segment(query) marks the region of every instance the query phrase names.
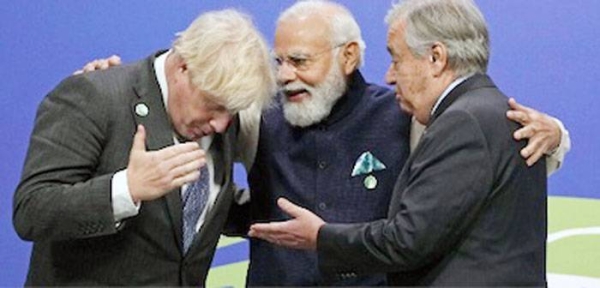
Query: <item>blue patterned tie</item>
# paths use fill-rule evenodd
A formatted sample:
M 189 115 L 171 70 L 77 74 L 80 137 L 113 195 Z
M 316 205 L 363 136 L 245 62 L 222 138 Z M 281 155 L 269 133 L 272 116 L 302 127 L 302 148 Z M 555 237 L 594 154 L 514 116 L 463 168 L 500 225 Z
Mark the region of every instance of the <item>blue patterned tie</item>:
M 186 253 L 190 247 L 196 233 L 196 227 L 199 217 L 207 204 L 209 193 L 209 173 L 205 164 L 200 170 L 200 176 L 198 180 L 189 184 L 183 195 L 183 243 L 184 253 Z

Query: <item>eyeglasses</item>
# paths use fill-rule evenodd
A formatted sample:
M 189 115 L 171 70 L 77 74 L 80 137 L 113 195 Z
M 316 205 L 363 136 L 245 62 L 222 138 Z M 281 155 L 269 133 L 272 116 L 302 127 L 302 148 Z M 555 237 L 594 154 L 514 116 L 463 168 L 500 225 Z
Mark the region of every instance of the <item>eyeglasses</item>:
M 275 56 L 274 59 L 275 65 L 277 70 L 281 69 L 284 64 L 287 64 L 295 70 L 293 71 L 305 71 L 309 69 L 311 63 L 315 61 L 317 57 L 325 53 L 343 46 L 348 42 L 343 42 L 345 43 L 338 44 L 316 53 L 310 54 L 297 53 L 281 57 Z

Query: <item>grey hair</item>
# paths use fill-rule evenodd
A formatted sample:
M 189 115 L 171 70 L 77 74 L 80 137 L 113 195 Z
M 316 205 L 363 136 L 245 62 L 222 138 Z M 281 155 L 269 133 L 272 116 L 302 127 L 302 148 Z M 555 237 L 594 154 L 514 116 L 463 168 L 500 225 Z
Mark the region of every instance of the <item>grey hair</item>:
M 190 72 L 191 82 L 198 88 L 211 94 L 216 102 L 222 105 L 230 112 L 236 113 L 253 105 L 260 107 L 267 107 L 276 92 L 276 85 L 274 72 L 272 68 L 268 46 L 264 38 L 256 28 L 248 15 L 232 9 L 204 13 L 195 19 L 187 29 L 179 33 L 172 46 L 174 52 L 182 57 Z
M 364 54 L 366 49 L 366 45 L 362 37 L 360 28 L 351 12 L 345 7 L 335 2 L 324 0 L 303 0 L 296 3 L 281 13 L 277 21 L 278 24 L 283 21 L 292 18 L 296 18 L 309 15 L 316 15 L 323 18 L 326 22 L 330 24 L 329 30 L 331 34 L 330 42 L 333 47 L 350 42 L 355 42 L 359 45 L 360 53 L 360 57 L 358 67 L 361 67 L 364 63 Z
M 460 77 L 475 73 L 486 73 L 488 64 L 490 52 L 489 35 L 486 22 L 481 12 L 472 0 L 407 0 L 397 3 L 389 10 L 385 20 L 388 25 L 393 25 L 399 21 L 405 21 L 405 41 L 413 55 L 423 57 L 429 50 L 435 42 L 440 42 L 447 47 L 449 67 Z

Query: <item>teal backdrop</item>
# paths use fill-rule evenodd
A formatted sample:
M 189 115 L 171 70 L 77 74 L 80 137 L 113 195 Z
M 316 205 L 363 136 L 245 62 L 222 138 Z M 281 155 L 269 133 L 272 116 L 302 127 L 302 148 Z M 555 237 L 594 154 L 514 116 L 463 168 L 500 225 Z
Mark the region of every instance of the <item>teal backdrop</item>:
M 554 279 L 570 275 L 600 278 L 600 244 L 599 163 L 600 127 L 599 81 L 600 21 L 600 0 L 548 0 L 530 1 L 508 0 L 476 0 L 488 20 L 492 43 L 492 55 L 489 72 L 501 89 L 521 102 L 558 117 L 570 131 L 573 147 L 560 171 L 549 179 L 550 209 L 550 233 L 555 236 L 549 246 L 549 272 L 558 274 Z M 12 197 L 19 179 L 37 106 L 43 97 L 61 80 L 90 60 L 117 53 L 128 63 L 145 57 L 156 50 L 169 47 L 176 32 L 184 29 L 199 13 L 209 10 L 235 7 L 250 13 L 267 39 L 272 42 L 276 16 L 294 0 L 181 0 L 177 1 L 139 0 L 117 1 L 40 0 L 35 1 L 4 1 L 0 10 L 0 125 L 1 129 L 0 170 L 1 174 L 0 219 L 0 286 L 22 286 L 27 269 L 31 244 L 19 239 L 12 228 Z M 362 28 L 367 45 L 366 62 L 363 71 L 369 81 L 382 84 L 384 75 L 390 61 L 385 48 L 386 28 L 383 20 L 391 0 L 340 0 L 353 12 Z M 247 258 L 247 243 L 237 239 L 224 239 L 215 260 L 211 286 L 242 285 Z M 236 178 L 240 185 L 245 185 L 245 173 L 238 166 Z

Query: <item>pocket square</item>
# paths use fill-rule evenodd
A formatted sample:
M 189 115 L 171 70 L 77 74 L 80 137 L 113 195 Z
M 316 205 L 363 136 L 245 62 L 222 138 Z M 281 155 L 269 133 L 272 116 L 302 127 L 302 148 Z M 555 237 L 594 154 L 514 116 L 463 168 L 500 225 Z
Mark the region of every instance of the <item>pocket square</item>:
M 363 153 L 362 153 L 355 163 L 351 176 L 352 177 L 365 174 L 369 174 L 373 172 L 373 171 L 377 171 L 386 169 L 386 166 L 370 152 L 368 151 Z

